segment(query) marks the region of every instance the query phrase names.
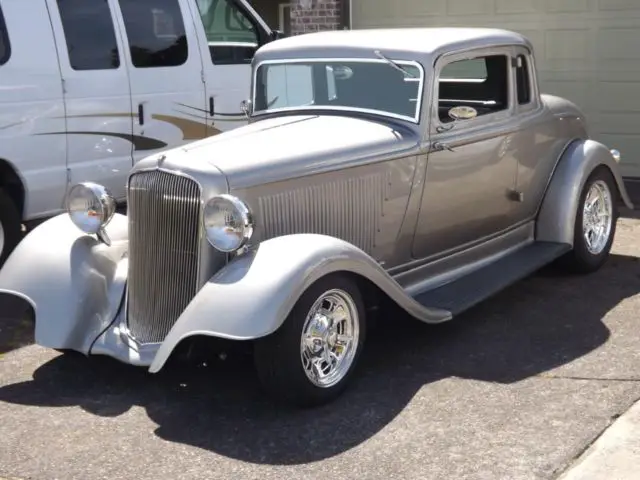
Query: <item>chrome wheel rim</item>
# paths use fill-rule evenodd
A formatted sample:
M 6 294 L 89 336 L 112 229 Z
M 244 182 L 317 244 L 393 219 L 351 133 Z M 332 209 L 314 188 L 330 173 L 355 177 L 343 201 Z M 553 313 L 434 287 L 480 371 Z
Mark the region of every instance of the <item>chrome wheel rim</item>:
M 340 382 L 349 372 L 354 360 L 360 333 L 358 312 L 354 301 L 348 293 L 339 289 L 334 289 L 326 292 L 317 299 L 311 308 L 306 318 L 302 331 L 300 350 L 302 365 L 308 379 L 315 385 L 322 388 L 328 388 Z
M 608 243 L 611 232 L 613 219 L 612 216 L 613 207 L 611 193 L 607 184 L 603 180 L 598 180 L 591 185 L 585 199 L 583 207 L 583 234 L 586 246 L 589 252 L 594 255 L 600 254 L 604 249 Z
M 0 254 L 1 256 L 4 248 L 4 231 L 3 226 L 1 220 L 0 222 Z

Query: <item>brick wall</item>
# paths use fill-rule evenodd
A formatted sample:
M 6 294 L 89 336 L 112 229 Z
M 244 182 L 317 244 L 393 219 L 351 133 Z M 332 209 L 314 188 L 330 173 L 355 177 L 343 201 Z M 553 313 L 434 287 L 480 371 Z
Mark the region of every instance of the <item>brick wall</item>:
M 312 6 L 308 10 L 302 7 L 299 0 L 293 0 L 291 10 L 291 33 L 294 35 L 305 33 L 328 30 L 335 30 L 341 28 L 343 12 L 341 10 L 342 1 L 338 0 L 312 0 Z

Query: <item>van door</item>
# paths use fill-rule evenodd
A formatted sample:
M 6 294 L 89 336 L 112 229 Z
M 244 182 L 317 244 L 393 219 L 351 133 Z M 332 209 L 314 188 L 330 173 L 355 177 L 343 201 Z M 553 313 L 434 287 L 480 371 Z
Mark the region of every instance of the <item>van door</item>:
M 243 0 L 194 0 L 198 9 L 194 13 L 196 27 L 201 45 L 206 87 L 207 104 L 208 136 L 246 124 L 247 120 L 240 108 L 240 103 L 249 97 L 251 80 L 251 62 L 258 47 L 271 40 L 271 31 L 255 11 Z
M 125 200 L 125 181 L 132 164 L 132 130 L 131 101 L 127 69 L 122 56 L 122 49 L 109 0 L 88 1 L 84 0 L 47 0 L 56 42 L 63 84 L 65 106 L 66 110 L 67 166 L 71 185 L 83 181 L 93 181 L 108 187 L 119 201 Z
M 189 11 L 180 0 L 117 0 L 121 15 L 121 20 L 128 43 L 128 48 L 125 54 L 128 62 L 132 97 L 132 110 L 135 115 L 133 126 L 136 141 L 134 145 L 134 161 L 138 161 L 154 151 L 169 147 L 176 147 L 184 143 L 204 138 L 206 134 L 205 88 L 202 73 L 202 62 L 195 33 L 191 25 Z

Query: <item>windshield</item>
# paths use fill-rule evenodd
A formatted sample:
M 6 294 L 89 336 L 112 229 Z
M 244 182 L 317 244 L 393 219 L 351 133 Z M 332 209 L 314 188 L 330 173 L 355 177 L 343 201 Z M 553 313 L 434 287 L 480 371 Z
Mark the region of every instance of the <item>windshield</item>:
M 423 81 L 423 70 L 416 62 L 394 61 L 405 73 L 383 60 L 349 60 L 333 59 L 286 62 L 265 62 L 257 67 L 254 89 L 254 114 L 266 113 L 285 110 L 310 109 L 364 111 L 400 118 L 419 123 Z

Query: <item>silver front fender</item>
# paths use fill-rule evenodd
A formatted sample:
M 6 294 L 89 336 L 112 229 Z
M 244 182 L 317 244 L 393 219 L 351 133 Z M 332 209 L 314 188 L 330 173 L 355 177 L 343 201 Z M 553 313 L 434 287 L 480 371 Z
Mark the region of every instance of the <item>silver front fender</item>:
M 212 336 L 237 340 L 250 340 L 268 335 L 279 328 L 303 292 L 318 279 L 332 272 L 343 271 L 354 273 L 371 281 L 409 313 L 428 323 L 437 323 L 451 319 L 450 312 L 426 308 L 416 302 L 367 254 L 353 245 L 337 238 L 314 234 L 296 234 L 274 238 L 261 243 L 258 248 L 238 257 L 219 272 L 204 286 L 178 319 L 160 347 L 149 369 L 152 373 L 159 371 L 179 342 L 186 338 L 196 335 Z
M 536 240 L 564 243 L 573 245 L 574 235 L 574 228 L 580 195 L 587 179 L 596 167 L 603 166 L 609 169 L 617 185 L 621 200 L 628 208 L 633 209 L 633 205 L 629 197 L 619 171 L 619 167 L 610 150 L 602 144 L 593 140 L 575 140 L 564 152 L 554 172 L 541 205 L 537 221 L 536 234 Z
M 94 238 L 81 232 L 71 221 L 67 214 L 60 214 L 40 224 L 19 243 L 0 271 L 0 293 L 18 296 L 30 303 L 35 316 L 35 341 L 40 345 L 51 348 L 76 350 L 87 354 L 91 344 L 99 334 L 115 317 L 124 293 L 126 274 L 127 226 L 126 216 L 116 214 L 105 230 L 113 243 L 109 248 Z

